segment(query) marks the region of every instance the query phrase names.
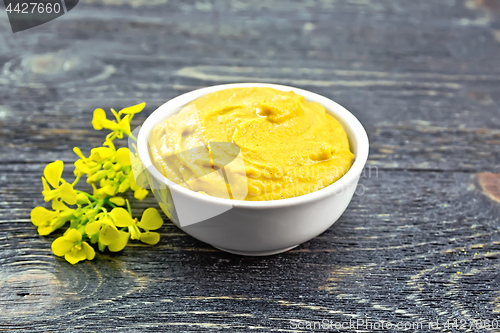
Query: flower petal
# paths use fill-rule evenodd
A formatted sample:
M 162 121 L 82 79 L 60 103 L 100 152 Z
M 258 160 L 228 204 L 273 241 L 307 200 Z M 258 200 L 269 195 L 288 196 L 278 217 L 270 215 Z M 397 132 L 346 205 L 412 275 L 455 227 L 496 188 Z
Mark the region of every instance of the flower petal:
M 86 255 L 86 259 L 89 260 L 90 260 L 94 259 L 95 255 L 95 250 L 86 242 L 82 242 L 82 248 L 84 251 Z
M 135 190 L 139 189 L 138 185 L 137 185 L 134 177 L 134 173 L 132 172 L 130 172 L 128 177 L 130 189 L 133 191 L 137 191 Z
M 74 242 L 67 239 L 63 236 L 58 238 L 52 243 L 51 248 L 53 252 L 56 256 L 62 256 L 71 251 L 72 247 L 76 244 Z
M 113 197 L 109 199 L 110 202 L 116 205 L 121 206 L 125 205 L 125 199 L 121 197 Z
M 37 230 L 38 234 L 42 236 L 46 236 L 50 234 L 57 229 L 55 226 L 51 225 L 46 225 L 42 226 L 38 226 Z
M 151 208 L 146 209 L 143 214 L 141 220 L 137 225 L 141 228 L 147 230 L 155 230 L 159 228 L 163 225 L 163 220 L 156 208 L 149 207 Z
M 76 147 L 74 147 L 73 150 L 73 152 L 83 160 L 86 160 L 86 158 L 83 154 L 80 148 Z
M 58 213 L 54 211 L 51 211 L 43 207 L 39 206 L 36 206 L 31 212 L 31 219 L 32 223 L 36 226 L 40 226 L 48 222 L 54 218 L 57 217 Z
M 42 191 L 42 193 L 44 197 L 44 201 L 47 202 L 55 199 L 59 197 L 59 190 L 57 189 L 53 190 L 45 191 Z
M 129 179 L 127 178 L 128 179 L 123 180 L 120 185 L 118 189 L 118 192 L 121 193 L 125 192 L 129 187 Z
M 117 162 L 123 166 L 127 166 L 131 165 L 130 153 L 128 148 L 124 147 L 120 148 L 116 151 L 116 158 Z
M 132 106 L 125 108 L 120 111 L 119 110 L 119 114 L 135 114 L 141 112 L 144 108 L 146 104 L 144 101 L 143 103 Z
M 79 205 L 83 205 L 90 204 L 90 200 L 89 200 L 88 196 L 83 193 L 79 193 L 78 195 L 77 193 L 77 202 Z
M 119 122 L 118 127 L 123 132 L 118 134 L 118 135 L 123 133 L 130 134 L 131 130 L 130 129 L 130 117 L 128 116 L 126 116 Z M 119 138 L 121 137 L 119 136 L 118 136 Z
M 106 114 L 104 110 L 100 108 L 94 110 L 92 124 L 95 130 L 101 130 L 103 127 L 103 123 L 106 119 Z
M 122 250 L 126 245 L 130 236 L 129 232 L 119 231 L 118 238 L 108 245 L 108 249 L 112 252 L 117 252 Z
M 115 225 L 118 227 L 126 227 L 130 226 L 134 224 L 134 221 L 127 210 L 121 207 L 118 207 L 113 209 L 110 213 L 114 220 Z
M 99 242 L 103 244 L 104 245 L 108 245 L 112 243 L 119 237 L 119 233 L 118 230 L 108 226 L 104 226 L 101 230 L 99 236 Z
M 58 188 L 59 186 L 60 179 L 62 175 L 64 164 L 61 160 L 56 160 L 56 161 L 49 164 L 45 167 L 44 171 L 44 175 L 46 179 L 53 188 Z
M 160 235 L 156 232 L 146 232 L 141 234 L 140 240 L 145 243 L 150 245 L 154 245 L 158 243 L 160 239 Z
M 68 229 L 63 236 L 66 239 L 75 243 L 81 241 L 82 237 L 82 235 L 77 229 L 71 228 L 72 229 Z
M 75 161 L 74 165 L 76 169 L 77 170 L 82 173 L 87 174 L 90 172 L 90 169 L 83 160 L 79 159 L 80 160 Z
M 66 210 L 70 209 L 59 200 L 57 199 L 52 201 L 52 209 L 55 210 L 59 210 L 64 211 L 62 210 Z
M 91 160 L 95 161 L 96 162 L 100 162 L 108 158 L 113 155 L 114 152 L 113 149 L 106 147 L 96 147 L 98 148 L 93 148 L 91 151 L 91 157 L 90 155 Z
M 87 256 L 85 250 L 81 249 L 77 251 L 71 251 L 65 254 L 65 259 L 73 265 L 79 262 L 80 261 L 85 260 Z
M 48 184 L 45 178 L 43 177 L 41 177 L 43 186 L 43 191 L 46 192 L 51 191 L 51 189 Z
M 85 231 L 87 235 L 94 235 L 98 233 L 103 225 L 103 223 L 101 222 L 93 222 L 85 226 Z
M 60 194 L 60 198 L 61 196 L 62 200 L 71 205 L 72 205 L 76 204 L 77 200 L 77 194 L 72 185 L 68 183 L 63 183 L 59 188 Z
M 134 195 L 135 198 L 141 201 L 146 198 L 146 197 L 149 193 L 148 190 L 141 188 L 137 188 L 139 189 L 135 190 Z

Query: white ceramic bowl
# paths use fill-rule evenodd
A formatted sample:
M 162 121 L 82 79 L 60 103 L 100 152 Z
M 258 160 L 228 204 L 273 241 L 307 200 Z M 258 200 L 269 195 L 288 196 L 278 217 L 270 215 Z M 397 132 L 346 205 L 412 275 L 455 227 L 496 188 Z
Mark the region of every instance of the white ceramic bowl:
M 368 157 L 369 143 L 366 131 L 358 120 L 349 111 L 326 97 L 301 89 L 280 85 L 256 83 L 240 83 L 213 86 L 196 90 L 177 97 L 163 104 L 148 117 L 139 131 L 137 144 L 139 156 L 147 171 L 146 175 L 156 198 L 165 214 L 182 230 L 190 235 L 219 249 L 236 254 L 257 256 L 274 254 L 286 251 L 322 233 L 338 220 L 345 210 L 351 200 Z M 350 170 L 336 182 L 320 190 L 304 195 L 292 198 L 270 201 L 248 201 L 224 199 L 201 194 L 174 184 L 153 167 L 148 150 L 148 139 L 153 126 L 178 112 L 181 107 L 202 96 L 215 91 L 239 87 L 268 87 L 284 91 L 292 91 L 305 97 L 306 100 L 322 104 L 330 114 L 342 124 L 348 136 L 351 150 L 355 156 L 355 160 Z

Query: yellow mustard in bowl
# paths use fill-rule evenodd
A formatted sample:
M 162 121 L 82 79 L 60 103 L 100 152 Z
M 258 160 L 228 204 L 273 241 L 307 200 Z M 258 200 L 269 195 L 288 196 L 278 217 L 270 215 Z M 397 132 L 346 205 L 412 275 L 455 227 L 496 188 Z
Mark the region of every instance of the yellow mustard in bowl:
M 150 155 L 154 166 L 170 180 L 191 190 L 216 197 L 243 200 L 275 200 L 295 197 L 319 190 L 335 182 L 349 170 L 354 159 L 345 130 L 339 122 L 326 112 L 321 104 L 306 101 L 303 96 L 270 88 L 255 87 L 251 88 L 235 88 L 217 91 L 194 100 L 173 116 L 156 125 L 151 132 L 149 140 Z

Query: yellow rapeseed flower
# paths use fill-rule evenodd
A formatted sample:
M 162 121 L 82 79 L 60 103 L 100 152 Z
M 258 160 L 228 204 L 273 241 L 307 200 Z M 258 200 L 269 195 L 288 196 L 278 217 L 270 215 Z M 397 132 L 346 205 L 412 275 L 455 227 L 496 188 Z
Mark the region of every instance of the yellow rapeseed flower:
M 67 261 L 74 265 L 80 261 L 85 260 L 92 260 L 95 256 L 95 252 L 93 248 L 87 243 L 82 240 L 82 234 L 78 230 L 74 229 L 68 229 L 66 233 L 61 237 L 58 238 L 53 242 L 51 247 L 54 254 L 58 256 L 64 256 Z
M 107 119 L 104 109 L 95 109 L 91 125 L 97 130 L 106 129 L 110 130 L 102 146 L 92 149 L 87 158 L 77 146 L 72 150 L 80 158 L 74 162 L 74 174 L 77 178 L 70 184 L 62 178 L 64 163 L 59 160 L 45 166 L 42 179 L 44 201 L 52 201 L 52 211 L 42 207 L 35 207 L 31 212 L 31 221 L 38 229 L 39 234 L 46 235 L 70 222 L 70 226 L 63 236 L 56 239 L 52 245 L 52 251 L 58 256 L 64 256 L 67 261 L 73 264 L 83 260 L 92 260 L 95 256 L 95 250 L 86 242 L 97 243 L 100 251 L 107 249 L 114 252 L 122 250 L 130 238 L 149 244 L 155 244 L 159 241 L 160 233 L 150 231 L 161 227 L 163 220 L 156 209 L 150 208 L 144 212 L 140 221 L 133 217 L 129 202 L 115 194 L 124 192 L 130 188 L 134 193 L 134 197 L 142 201 L 150 192 L 142 187 L 147 187 L 147 182 L 142 181 L 144 177 L 134 178 L 134 173 L 139 176 L 143 168 L 138 156 L 126 148 L 116 149 L 113 141 L 126 135 L 131 139 L 137 141 L 130 129 L 130 124 L 135 114 L 143 110 L 145 102 L 117 111 L 111 109 L 115 119 Z M 74 187 L 83 176 L 87 182 L 94 189 L 92 195 L 83 191 L 76 191 Z M 127 209 L 119 207 L 126 205 Z M 70 205 L 76 205 L 73 209 Z
M 72 205 L 76 204 L 77 198 L 77 194 L 73 187 L 73 185 L 65 182 L 61 178 L 64 166 L 64 162 L 58 160 L 47 165 L 44 170 L 44 177 L 42 177 L 43 190 L 42 193 L 46 202 L 53 200 L 61 199 L 68 204 Z M 60 184 L 62 180 L 64 183 Z M 51 185 L 53 189 L 50 188 Z

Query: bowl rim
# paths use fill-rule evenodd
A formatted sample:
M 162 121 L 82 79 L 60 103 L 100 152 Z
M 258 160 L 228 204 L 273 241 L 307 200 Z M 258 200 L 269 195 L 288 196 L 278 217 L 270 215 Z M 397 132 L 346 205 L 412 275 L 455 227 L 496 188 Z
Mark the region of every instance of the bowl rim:
M 276 208 L 307 203 L 320 200 L 333 194 L 358 180 L 368 159 L 369 147 L 369 140 L 365 129 L 356 117 L 341 105 L 326 97 L 303 89 L 282 85 L 263 83 L 231 83 L 200 88 L 180 95 L 166 102 L 160 106 L 147 117 L 140 129 L 137 138 L 137 152 L 142 163 L 156 180 L 169 187 L 170 191 L 175 191 L 190 198 L 218 205 L 258 209 Z M 248 88 L 250 87 L 267 87 L 284 91 L 292 91 L 303 96 L 306 100 L 318 102 L 324 106 L 327 112 L 340 121 L 345 130 L 346 124 L 356 142 L 356 150 L 354 163 L 345 175 L 335 182 L 319 190 L 296 197 L 276 200 L 258 201 L 251 201 L 227 199 L 202 194 L 185 188 L 170 181 L 153 166 L 148 149 L 148 140 L 150 132 L 156 124 L 173 115 L 181 108 L 196 99 L 206 94 L 221 90 L 233 88 Z M 353 145 L 350 139 L 351 151 Z

